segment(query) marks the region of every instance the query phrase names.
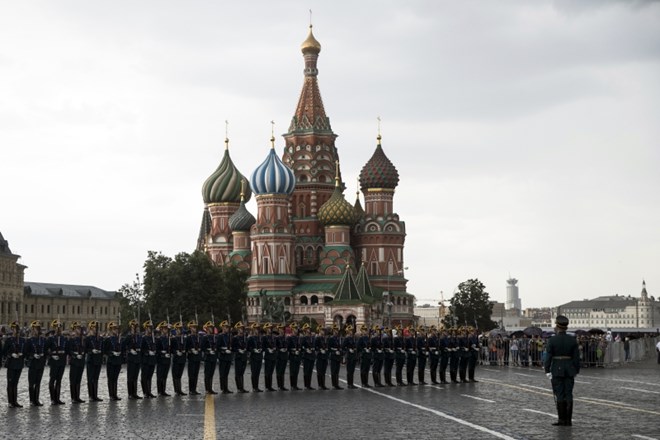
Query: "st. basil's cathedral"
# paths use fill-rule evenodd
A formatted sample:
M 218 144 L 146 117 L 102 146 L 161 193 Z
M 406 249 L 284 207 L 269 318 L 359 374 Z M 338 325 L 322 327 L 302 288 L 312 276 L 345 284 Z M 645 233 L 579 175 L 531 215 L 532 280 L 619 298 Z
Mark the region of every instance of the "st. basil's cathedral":
M 394 193 L 399 181 L 398 171 L 384 153 L 379 132 L 375 150 L 360 172 L 359 183 L 364 199 L 364 209 L 361 204 L 359 190 L 354 205 L 344 199 L 339 156 L 329 118 L 326 114 L 319 89 L 317 62 L 322 45 L 313 36 L 311 24 L 309 33 L 301 48 L 304 59 L 304 82 L 298 103 L 287 133 L 283 135 L 285 146 L 281 157 L 276 153 L 275 138 L 271 136 L 271 146 L 265 160 L 252 172 L 249 182 L 234 165 L 229 153 L 229 141 L 225 138 L 225 151 L 219 166 L 204 182 L 202 192 L 205 205 L 198 245 L 217 265 L 232 265 L 249 272 L 246 310 L 249 321 L 260 321 L 266 309 L 276 305 L 295 321 L 307 316 L 326 326 L 331 322 L 374 325 L 406 325 L 413 320 L 414 296 L 407 293 L 404 262 L 405 224 L 394 210 Z M 254 194 L 257 206 L 256 218 L 247 210 L 246 204 Z

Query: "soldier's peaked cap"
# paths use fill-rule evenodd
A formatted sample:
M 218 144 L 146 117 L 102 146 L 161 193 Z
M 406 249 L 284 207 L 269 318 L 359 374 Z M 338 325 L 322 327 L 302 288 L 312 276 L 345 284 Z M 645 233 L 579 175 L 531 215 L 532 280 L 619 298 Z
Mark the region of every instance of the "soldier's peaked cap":
M 568 318 L 562 315 L 558 315 L 556 318 L 555 323 L 557 327 L 565 329 L 568 328 L 569 322 Z

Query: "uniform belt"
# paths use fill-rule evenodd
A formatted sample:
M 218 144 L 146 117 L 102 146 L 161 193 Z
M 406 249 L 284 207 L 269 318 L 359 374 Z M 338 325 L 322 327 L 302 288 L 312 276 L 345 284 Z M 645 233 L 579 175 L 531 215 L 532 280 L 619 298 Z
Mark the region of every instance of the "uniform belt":
M 568 360 L 573 358 L 569 356 L 568 356 L 553 356 L 552 359 L 564 360 Z

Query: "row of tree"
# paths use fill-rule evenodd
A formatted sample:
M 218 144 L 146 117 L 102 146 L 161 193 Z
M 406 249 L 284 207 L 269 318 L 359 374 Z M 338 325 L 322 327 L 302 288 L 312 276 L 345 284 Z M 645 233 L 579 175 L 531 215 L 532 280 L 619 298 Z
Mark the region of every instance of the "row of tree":
M 178 321 L 180 315 L 185 322 L 195 318 L 202 324 L 213 317 L 216 323 L 227 318 L 232 322 L 246 319 L 245 305 L 247 294 L 247 273 L 232 266 L 219 266 L 212 262 L 204 252 L 196 251 L 191 254 L 183 252 L 171 258 L 159 252 L 149 251 L 144 266 L 144 277 L 142 281 L 137 274 L 135 281 L 123 285 L 119 290 L 122 296 L 122 316 L 126 321 L 135 318 L 143 322 L 151 316 L 155 324 L 163 320 Z M 492 304 L 483 284 L 477 279 L 470 279 L 460 284 L 456 292 L 449 302 L 448 312 L 443 321 L 444 327 L 474 326 L 483 332 L 497 327 L 497 323 L 491 319 L 492 311 Z

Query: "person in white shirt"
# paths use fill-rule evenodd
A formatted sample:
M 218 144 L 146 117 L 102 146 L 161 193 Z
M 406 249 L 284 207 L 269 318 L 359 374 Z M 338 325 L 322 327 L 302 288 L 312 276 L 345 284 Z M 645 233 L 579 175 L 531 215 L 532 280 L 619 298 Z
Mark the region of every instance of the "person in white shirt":
M 657 363 L 660 364 L 660 340 L 656 345 L 656 350 L 658 354 Z

